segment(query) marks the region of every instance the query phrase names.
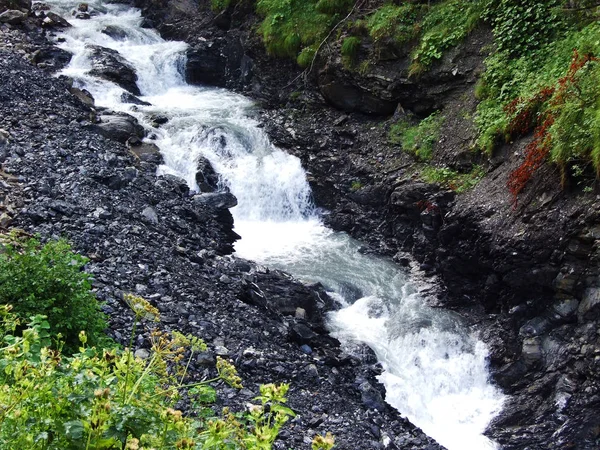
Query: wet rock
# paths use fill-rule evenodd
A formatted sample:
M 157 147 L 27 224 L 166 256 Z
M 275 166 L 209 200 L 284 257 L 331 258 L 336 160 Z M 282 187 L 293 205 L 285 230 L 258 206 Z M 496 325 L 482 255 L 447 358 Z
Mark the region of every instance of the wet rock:
M 100 122 L 92 126 L 95 128 L 103 135 L 108 138 L 119 142 L 124 143 L 132 136 L 142 138 L 144 134 L 144 129 L 135 118 L 126 114 L 118 114 L 103 114 L 99 116 Z
M 140 161 L 145 162 L 149 162 L 157 165 L 163 163 L 163 158 L 161 153 L 159 147 L 152 143 L 140 142 L 139 145 L 131 146 L 133 145 L 128 145 L 129 151 L 137 157 Z
M 196 174 L 196 182 L 198 185 L 201 192 L 208 192 L 208 193 L 216 191 L 218 188 L 219 181 L 219 177 L 216 173 L 210 162 L 204 157 L 200 157 L 198 160 L 198 170 Z
M 220 209 L 228 209 L 233 207 L 237 205 L 237 201 L 236 197 L 232 194 L 228 192 L 214 192 L 212 193 L 204 193 L 193 196 L 193 199 L 196 203 L 209 206 L 213 208 Z
M 387 407 L 384 401 L 380 392 L 376 389 L 367 381 L 363 381 L 363 382 L 359 384 L 358 389 L 361 395 L 361 400 L 365 406 L 371 409 L 375 409 L 379 411 L 384 411 Z
M 108 25 L 103 28 L 102 27 L 101 33 L 105 34 L 111 37 L 116 40 L 123 40 L 127 38 L 127 31 L 122 28 L 118 26 L 114 25 Z
M 137 96 L 141 94 L 136 83 L 137 79 L 137 75 L 134 68 L 115 50 L 96 45 L 87 44 L 86 47 L 90 52 L 89 56 L 91 61 L 92 68 L 88 74 L 113 82 L 119 86 Z
M 593 287 L 586 290 L 580 303 L 577 312 L 579 321 L 582 322 L 586 320 L 586 319 L 597 318 L 600 313 L 600 288 Z
M 88 106 L 93 107 L 95 103 L 95 99 L 93 98 L 92 94 L 88 91 L 84 89 L 80 89 L 75 87 L 71 87 L 70 90 L 71 94 L 72 94 L 84 104 Z
M 0 14 L 8 10 L 15 10 L 24 11 L 22 10 L 28 11 L 32 9 L 32 4 L 31 0 L 0 0 Z
M 6 23 L 12 25 L 19 25 L 28 17 L 28 13 L 17 10 L 8 10 L 1 13 L 0 16 L 0 23 Z
M 49 12 L 45 12 L 45 16 L 42 22 L 42 26 L 46 28 L 68 28 L 72 26 L 62 17 L 51 11 L 47 11 Z
M 137 105 L 146 106 L 151 106 L 151 103 L 142 100 L 137 97 L 129 92 L 123 92 L 121 95 L 121 101 L 124 103 L 129 103 Z

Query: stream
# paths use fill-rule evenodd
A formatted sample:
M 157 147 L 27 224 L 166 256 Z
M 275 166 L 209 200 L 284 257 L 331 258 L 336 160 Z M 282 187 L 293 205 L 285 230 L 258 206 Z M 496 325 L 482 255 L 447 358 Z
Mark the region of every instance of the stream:
M 380 379 L 387 389 L 386 401 L 425 432 L 450 450 L 471 450 L 494 449 L 498 447 L 482 434 L 490 421 L 501 409 L 504 398 L 501 392 L 489 383 L 486 346 L 453 313 L 427 307 L 420 285 L 390 260 L 359 253 L 360 244 L 346 235 L 326 228 L 311 200 L 311 191 L 299 159 L 285 153 L 272 145 L 255 117 L 256 107 L 247 98 L 223 89 L 187 85 L 183 76 L 187 44 L 181 42 L 164 41 L 154 30 L 141 28 L 142 17 L 139 10 L 124 5 L 89 2 L 92 18 L 88 20 L 72 19 L 71 12 L 79 3 L 65 0 L 51 0 L 54 9 L 73 24 L 61 36 L 59 46 L 75 55 L 61 74 L 73 78 L 75 86 L 89 90 L 98 105 L 132 114 L 152 134 L 165 159 L 158 174 L 173 174 L 186 180 L 192 190 L 196 190 L 197 161 L 200 156 L 208 159 L 220 177 L 223 188 L 227 188 L 238 198 L 238 206 L 232 209 L 236 231 L 242 238 L 235 247 L 238 256 L 289 272 L 302 281 L 319 282 L 345 307 L 329 315 L 328 327 L 349 353 L 360 344 L 366 344 L 374 350 L 384 369 Z M 87 74 L 91 67 L 88 43 L 116 50 L 136 69 L 141 98 L 152 106 L 135 106 L 121 101 L 122 87 Z M 156 129 L 151 125 L 151 115 L 167 116 L 168 122 Z M 109 25 L 120 30 L 118 39 L 101 32 Z

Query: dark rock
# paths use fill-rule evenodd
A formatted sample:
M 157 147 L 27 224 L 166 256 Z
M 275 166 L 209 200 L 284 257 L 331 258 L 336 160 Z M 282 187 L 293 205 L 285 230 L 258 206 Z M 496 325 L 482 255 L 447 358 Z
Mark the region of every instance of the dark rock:
M 144 132 L 143 128 L 134 117 L 121 113 L 119 114 L 104 114 L 99 117 L 100 122 L 92 126 L 100 131 L 101 134 L 110 139 L 123 143 L 125 143 L 130 137 L 135 136 L 142 139 Z
M 46 28 L 68 28 L 72 26 L 68 22 L 62 17 L 55 13 L 50 11 L 45 13 L 45 17 L 42 21 L 42 26 Z
M 219 181 L 219 177 L 216 173 L 210 162 L 206 158 L 201 156 L 198 160 L 198 170 L 196 174 L 196 182 L 201 192 L 207 192 L 209 193 L 218 190 Z
M 205 193 L 194 195 L 193 198 L 196 203 L 209 206 L 213 208 L 220 209 L 228 209 L 233 207 L 237 205 L 237 201 L 236 197 L 232 194 L 228 192 L 214 192 L 212 193 Z
M 112 82 L 137 96 L 141 94 L 136 83 L 137 79 L 137 75 L 134 68 L 115 50 L 96 45 L 87 44 L 86 47 L 89 51 L 92 68 L 89 72 L 89 74 Z
M 105 34 L 111 37 L 116 40 L 123 40 L 127 38 L 127 31 L 118 26 L 114 25 L 106 25 L 101 31 L 101 33 Z
M 0 14 L 8 10 L 17 10 L 21 11 L 23 10 L 27 11 L 31 10 L 32 6 L 31 0 L 0 0 Z
M 19 25 L 28 17 L 28 13 L 17 10 L 7 10 L 7 11 L 0 13 L 0 23 L 6 23 L 12 25 Z
M 72 94 L 84 104 L 88 106 L 93 107 L 95 103 L 95 100 L 89 91 L 88 91 L 84 89 L 80 89 L 75 87 L 71 87 L 70 90 L 71 94 Z
M 151 103 L 142 100 L 137 97 L 129 92 L 123 92 L 121 95 L 121 101 L 124 103 L 129 103 L 137 105 L 146 106 L 151 106 Z

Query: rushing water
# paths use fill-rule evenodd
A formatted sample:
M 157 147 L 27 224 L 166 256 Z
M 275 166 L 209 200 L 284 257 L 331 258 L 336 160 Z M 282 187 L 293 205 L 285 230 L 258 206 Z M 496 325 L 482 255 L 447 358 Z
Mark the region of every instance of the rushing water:
M 358 243 L 343 234 L 325 228 L 311 202 L 310 189 L 299 160 L 274 147 L 252 116 L 253 103 L 243 97 L 224 90 L 186 85 L 181 73 L 185 62 L 186 43 L 166 42 L 153 30 L 142 29 L 140 11 L 125 6 L 97 3 L 89 3 L 98 14 L 90 20 L 71 20 L 73 27 L 61 35 L 65 39 L 61 46 L 75 55 L 70 64 L 62 73 L 73 78 L 76 84 L 92 93 L 98 105 L 132 114 L 155 135 L 166 162 L 158 171 L 183 177 L 195 190 L 196 161 L 200 155 L 208 158 L 226 185 L 238 199 L 239 205 L 232 210 L 236 231 L 243 237 L 236 245 L 237 255 L 283 269 L 306 281 L 319 281 L 346 307 L 330 316 L 329 323 L 332 334 L 341 340 L 350 352 L 359 343 L 366 343 L 375 351 L 385 370 L 381 378 L 387 389 L 386 401 L 450 450 L 483 450 L 497 447 L 481 434 L 491 419 L 500 409 L 503 399 L 502 394 L 489 384 L 486 364 L 487 348 L 462 325 L 460 319 L 450 313 L 429 308 L 408 275 L 388 260 L 360 254 Z M 136 68 L 141 97 L 153 106 L 134 106 L 121 101 L 122 89 L 114 84 L 86 75 L 91 67 L 86 43 L 115 49 Z M 76 5 L 73 1 L 51 0 L 52 4 L 67 18 Z M 126 32 L 126 38 L 114 39 L 101 32 L 108 24 Z M 152 128 L 149 118 L 153 113 L 169 117 L 169 122 L 157 129 Z

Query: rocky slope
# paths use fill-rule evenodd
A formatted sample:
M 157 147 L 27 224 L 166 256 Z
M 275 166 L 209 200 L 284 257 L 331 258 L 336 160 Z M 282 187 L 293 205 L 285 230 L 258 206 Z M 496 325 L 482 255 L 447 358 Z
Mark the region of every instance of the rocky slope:
M 598 263 L 600 237 L 599 196 L 560 188 L 558 170 L 547 164 L 515 205 L 506 187 L 509 174 L 521 163 L 528 137 L 502 147 L 491 158 L 476 155 L 469 151 L 476 134 L 471 120 L 477 103 L 473 85 L 484 67 L 485 49 L 491 41 L 488 29 L 478 29 L 463 43 L 449 53 L 420 79 L 408 78 L 406 58 L 401 55 L 381 61 L 364 74 L 344 68 L 336 51 L 321 55 L 311 73 L 303 73 L 290 62 L 268 58 L 254 31 L 258 20 L 247 1 L 219 14 L 212 13 L 207 2 L 137 0 L 147 18 L 165 37 L 184 40 L 191 44 L 187 72 L 189 81 L 225 86 L 241 91 L 263 102 L 265 125 L 275 143 L 300 157 L 310 173 L 316 203 L 328 210 L 326 220 L 333 228 L 346 231 L 369 244 L 369 250 L 396 257 L 397 262 L 408 265 L 413 257 L 422 271 L 438 279 L 441 287 L 438 297 L 439 306 L 454 308 L 481 325 L 482 337 L 490 344 L 493 379 L 512 397 L 487 432 L 507 449 L 596 448 L 600 445 L 600 420 L 594 412 L 598 407 L 600 348 L 598 338 L 600 291 Z M 465 170 L 477 162 L 485 168 L 486 176 L 472 191 L 461 195 L 420 181 L 414 160 L 386 141 L 389 122 L 406 114 L 424 114 L 440 108 L 446 117 L 431 164 Z
M 86 93 L 71 87 L 70 80 L 54 78 L 51 74 L 69 59 L 49 44 L 44 33 L 63 24 L 44 7 L 1 3 L 2 7 L 23 9 L 20 19 L 0 25 L 0 228 L 17 227 L 46 239 L 67 237 L 76 249 L 91 260 L 86 268 L 94 277 L 94 289 L 110 318 L 110 334 L 122 344 L 134 318 L 122 299 L 123 293 L 133 292 L 144 296 L 161 310 L 161 327 L 199 335 L 207 341 L 211 350 L 199 356 L 189 368 L 198 380 L 213 373 L 216 354 L 233 360 L 244 379 L 245 388 L 239 391 L 220 386 L 218 407 L 228 406 L 237 411 L 255 396 L 260 382 L 290 382 L 289 405 L 298 413 L 275 444 L 275 448 L 309 448 L 313 434 L 330 431 L 337 436 L 338 448 L 359 449 L 391 448 L 432 449 L 441 448 L 382 401 L 382 388 L 374 379 L 379 370 L 368 348 L 361 357 L 344 354 L 336 341 L 327 335 L 322 324 L 325 311 L 334 307 L 318 286 L 305 287 L 281 272 L 269 270 L 230 255 L 236 237 L 228 207 L 232 203 L 206 202 L 204 198 L 191 196 L 184 181 L 174 177 L 154 175 L 161 156 L 152 145 L 139 145 L 140 129 L 133 118 L 93 107 L 93 101 Z M 149 333 L 144 333 L 134 343 L 139 356 L 149 347 Z

